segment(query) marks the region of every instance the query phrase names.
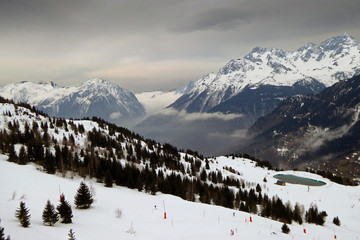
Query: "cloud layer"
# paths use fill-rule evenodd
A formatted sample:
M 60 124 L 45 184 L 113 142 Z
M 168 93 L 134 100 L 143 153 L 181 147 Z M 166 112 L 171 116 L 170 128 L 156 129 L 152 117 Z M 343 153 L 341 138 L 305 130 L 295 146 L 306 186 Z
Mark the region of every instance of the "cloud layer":
M 65 0 L 59 1 L 37 0 L 5 0 L 1 2 L 0 15 L 0 73 L 0 85 L 25 80 L 36 81 L 53 81 L 61 85 L 70 85 L 95 77 L 104 77 L 132 91 L 140 91 L 179 87 L 185 85 L 188 81 L 197 79 L 209 72 L 215 71 L 232 58 L 241 58 L 255 46 L 275 47 L 293 50 L 308 42 L 318 43 L 326 38 L 346 32 L 360 40 L 359 16 L 360 6 L 357 0 L 320 0 L 316 1 L 304 0 L 254 0 L 190 0 L 181 1 L 169 0 L 135 0 L 131 1 L 119 0 Z

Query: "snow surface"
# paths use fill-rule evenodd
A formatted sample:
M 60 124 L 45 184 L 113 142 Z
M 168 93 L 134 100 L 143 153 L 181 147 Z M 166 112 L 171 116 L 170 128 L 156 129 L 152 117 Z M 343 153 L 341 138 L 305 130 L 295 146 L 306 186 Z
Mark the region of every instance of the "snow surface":
M 219 157 L 211 163 L 211 167 L 229 166 L 238 171 L 249 181 L 258 181 L 266 176 L 268 180 L 266 187 L 270 193 L 279 195 L 283 200 L 289 199 L 292 203 L 299 202 L 305 204 L 316 203 L 320 210 L 326 210 L 329 215 L 324 227 L 306 223 L 302 226 L 295 223 L 289 225 L 291 231 L 288 235 L 281 232 L 282 223 L 252 215 L 252 222 L 249 222 L 250 214 L 212 205 L 189 202 L 173 196 L 159 193 L 154 196 L 122 187 L 106 188 L 92 180 L 86 179 L 85 182 L 95 190 L 95 201 L 91 208 L 86 210 L 75 209 L 73 202 L 74 196 L 82 179 L 78 177 L 71 179 L 39 172 L 36 165 L 21 166 L 6 161 L 6 156 L 0 154 L 0 208 L 1 226 L 5 228 L 5 234 L 10 235 L 12 239 L 67 239 L 67 234 L 71 228 L 75 233 L 76 239 L 142 239 L 146 240 L 171 239 L 299 239 L 334 239 L 334 234 L 340 239 L 358 239 L 360 235 L 359 225 L 360 203 L 360 188 L 340 186 L 313 174 L 297 172 L 295 174 L 309 176 L 327 182 L 324 187 L 311 187 L 309 193 L 306 186 L 289 184 L 282 186 L 275 185 L 274 172 L 254 167 L 254 163 L 249 160 Z M 58 222 L 53 227 L 43 226 L 41 217 L 42 212 L 48 199 L 55 205 L 59 204 L 59 193 L 60 189 L 72 206 L 74 218 L 72 224 L 62 224 Z M 22 228 L 13 216 L 22 199 L 30 210 L 31 218 L 31 224 L 29 228 Z M 338 216 L 342 224 L 339 228 L 331 223 L 333 216 Z M 122 218 L 116 218 L 115 209 L 122 209 Z M 168 219 L 164 219 L 164 203 Z M 235 232 L 234 236 L 229 235 L 231 230 Z M 131 225 L 134 233 L 130 233 Z M 307 234 L 303 231 L 305 227 Z
M 139 101 L 144 107 L 147 115 L 153 115 L 158 113 L 172 103 L 182 95 L 182 93 L 174 91 L 166 92 L 159 91 L 155 91 L 153 92 L 146 92 L 140 93 L 135 95 Z

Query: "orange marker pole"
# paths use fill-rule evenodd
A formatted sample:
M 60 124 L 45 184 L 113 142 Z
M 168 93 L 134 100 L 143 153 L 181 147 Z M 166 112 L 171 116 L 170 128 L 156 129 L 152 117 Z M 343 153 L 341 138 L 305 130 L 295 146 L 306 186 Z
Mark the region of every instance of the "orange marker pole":
M 164 212 L 164 219 L 166 219 L 166 214 L 165 203 L 163 199 Z

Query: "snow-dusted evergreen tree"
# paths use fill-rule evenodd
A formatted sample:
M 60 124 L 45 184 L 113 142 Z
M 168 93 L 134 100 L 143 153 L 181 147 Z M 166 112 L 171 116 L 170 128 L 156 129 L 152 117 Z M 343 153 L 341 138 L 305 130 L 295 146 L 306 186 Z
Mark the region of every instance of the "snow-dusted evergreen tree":
M 0 226 L 0 240 L 5 240 L 5 237 L 4 228 Z M 0 218 L 0 222 L 1 224 L 1 220 Z
M 74 204 L 75 202 L 76 207 L 80 209 L 86 209 L 90 207 L 93 202 L 93 198 L 88 186 L 83 182 L 81 182 L 76 194 Z
M 10 240 L 10 235 L 7 236 L 6 239 L 5 238 L 5 232 L 3 231 L 5 231 L 3 227 L 0 226 L 0 240 L 5 240 Z M 0 225 L 1 223 L 1 218 L 0 220 Z
M 76 240 L 75 235 L 75 231 L 74 233 L 72 229 L 71 228 L 68 234 L 68 238 L 69 236 L 68 240 Z
M 16 210 L 15 215 L 15 216 L 19 221 L 22 227 L 28 227 L 30 224 L 30 219 L 31 215 L 29 213 L 29 209 L 27 209 L 24 202 L 22 201 L 21 200 L 19 208 Z
M 73 215 L 72 214 L 72 210 L 69 202 L 65 200 L 65 197 L 63 193 L 61 196 L 60 203 L 56 208 L 62 220 L 62 223 L 72 223 L 72 219 Z
M 10 240 L 10 236 L 8 235 L 5 239 L 5 235 L 4 228 L 0 226 L 0 240 Z M 0 218 L 0 222 L 1 224 L 1 220 Z
M 5 240 L 4 229 L 4 228 L 0 226 L 0 240 Z
M 54 206 L 51 204 L 50 200 L 48 200 L 44 209 L 42 216 L 43 221 L 44 225 L 48 225 L 51 226 L 56 223 L 59 219 L 58 214 L 55 210 Z

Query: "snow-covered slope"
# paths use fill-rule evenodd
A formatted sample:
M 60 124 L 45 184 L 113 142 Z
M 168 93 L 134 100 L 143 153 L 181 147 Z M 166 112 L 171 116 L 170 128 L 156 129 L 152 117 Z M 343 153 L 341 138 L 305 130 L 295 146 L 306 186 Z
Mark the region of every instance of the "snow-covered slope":
M 186 201 L 174 196 L 157 192 L 153 195 L 144 193 L 149 186 L 134 191 L 123 187 L 104 188 L 101 176 L 85 181 L 95 189 L 95 202 L 89 210 L 77 210 L 72 203 L 81 179 L 75 172 L 61 172 L 69 178 L 61 178 L 60 167 L 55 175 L 45 173 L 46 165 L 34 165 L 33 161 L 25 166 L 16 165 L 6 161 L 7 157 L 0 154 L 0 210 L 1 226 L 5 228 L 5 233 L 13 239 L 66 239 L 69 229 L 73 229 L 77 239 L 150 239 L 231 239 L 235 237 L 249 239 L 330 239 L 336 234 L 339 239 L 355 239 L 360 236 L 357 219 L 360 212 L 360 187 L 348 187 L 336 184 L 319 176 L 304 172 L 286 172 L 323 181 L 327 184 L 320 187 L 311 187 L 288 184 L 284 186 L 273 185 L 277 181 L 273 176 L 279 172 L 257 167 L 255 162 L 248 159 L 237 157 L 220 157 L 208 159 L 209 167 L 197 157 L 188 154 L 176 152 L 176 148 L 158 144 L 149 140 L 144 140 L 125 130 L 118 132 L 114 127 L 103 123 L 86 120 L 71 121 L 49 118 L 25 108 L 9 103 L 1 103 L 0 108 L 1 150 L 8 151 L 11 147 L 11 140 L 20 160 L 21 149 L 35 147 L 41 139 L 49 145 L 40 145 L 49 152 L 78 153 L 78 161 L 73 157 L 75 168 L 77 164 L 85 164 L 85 157 L 94 164 L 88 164 L 96 168 L 96 174 L 101 174 L 100 166 L 108 162 L 131 166 L 149 173 L 163 171 L 163 182 L 177 174 L 183 179 L 191 179 L 187 193 L 194 191 L 200 178 L 200 170 L 205 172 L 209 177 L 201 185 L 214 184 L 210 179 L 210 175 L 216 173 L 217 182 L 214 187 L 222 187 L 219 178 L 237 180 L 243 183 L 242 190 L 254 189 L 257 184 L 261 185 L 262 193 L 270 198 L 277 196 L 285 202 L 289 200 L 293 207 L 297 201 L 307 209 L 316 203 L 320 211 L 327 211 L 328 217 L 323 227 L 305 223 L 301 225 L 295 223 L 289 224 L 291 231 L 289 235 L 281 233 L 282 223 L 256 215 L 216 206 L 199 203 L 202 193 L 196 193 L 195 202 Z M 56 223 L 54 227 L 43 226 L 41 217 L 45 204 L 48 199 L 54 204 L 58 204 L 59 192 L 63 192 L 72 205 L 73 213 L 73 224 Z M 30 210 L 31 222 L 30 228 L 21 228 L 13 214 L 23 200 Z M 137 157 L 137 148 L 153 153 L 154 158 Z M 342 223 L 340 227 L 333 224 L 332 220 L 337 215 Z M 116 218 L 115 209 L 121 209 L 123 213 L 121 218 Z M 241 188 L 230 185 L 229 189 L 236 193 Z M 21 143 L 32 137 L 38 140 L 29 143 Z M 60 162 L 64 164 L 71 158 L 63 158 Z M 177 184 L 173 192 L 184 186 Z M 97 139 L 91 138 L 91 134 L 97 134 Z M 121 152 L 115 150 L 119 143 Z M 141 180 L 144 175 L 140 175 L 136 180 Z M 192 170 L 196 164 L 199 170 Z M 167 219 L 163 218 L 166 209 Z M 234 236 L 229 235 L 232 229 Z M 29 134 L 32 129 L 35 134 Z M 160 155 L 154 155 L 157 151 Z
M 102 79 L 92 79 L 84 82 L 81 86 L 73 87 L 59 87 L 54 84 L 25 82 L 10 84 L 0 88 L 0 96 L 5 98 L 14 100 L 16 102 L 25 102 L 52 116 L 68 118 L 80 118 L 96 116 L 104 119 L 108 121 L 119 123 L 119 122 L 143 116 L 145 113 L 144 107 L 139 102 L 133 93 L 123 89 L 117 85 Z
M 189 112 L 207 112 L 224 101 L 228 100 L 240 93 L 245 89 L 256 89 L 260 86 L 294 86 L 298 85 L 307 86 L 311 89 L 314 85 L 322 85 L 326 87 L 330 86 L 338 81 L 347 79 L 355 75 L 360 73 L 360 45 L 355 39 L 345 33 L 343 36 L 339 36 L 328 39 L 322 43 L 317 47 L 311 43 L 307 44 L 296 51 L 285 51 L 280 49 L 256 47 L 247 55 L 242 59 L 233 59 L 216 73 L 211 73 L 203 77 L 194 83 L 191 83 L 192 89 L 172 104 L 169 106 L 179 110 L 185 110 Z
M 10 235 L 12 239 L 51 239 L 55 240 L 66 239 L 70 228 L 75 232 L 76 239 L 85 239 L 89 240 L 103 238 L 110 240 L 114 239 L 140 239 L 145 240 L 166 239 L 238 239 L 334 239 L 335 234 L 338 239 L 356 239 L 360 237 L 358 217 L 360 213 L 360 187 L 347 187 L 338 185 L 323 179 L 328 184 L 322 187 L 311 187 L 309 193 L 306 186 L 288 184 L 284 186 L 273 185 L 276 179 L 272 177 L 273 172 L 255 168 L 252 161 L 222 157 L 216 159 L 216 163 L 210 167 L 230 166 L 251 181 L 261 182 L 264 176 L 268 179 L 268 183 L 263 183 L 265 191 L 273 195 L 277 194 L 285 200 L 290 200 L 293 204 L 298 201 L 308 207 L 312 204 L 317 204 L 319 209 L 326 210 L 328 214 L 327 221 L 324 226 L 320 226 L 306 223 L 302 225 L 295 223 L 288 225 L 291 231 L 288 235 L 281 232 L 282 223 L 247 213 L 210 205 L 185 201 L 177 197 L 162 194 L 150 195 L 122 187 L 106 188 L 92 180 L 86 179 L 86 183 L 94 188 L 96 201 L 89 210 L 79 210 L 74 207 L 73 200 L 81 179 L 77 177 L 70 179 L 43 173 L 37 170 L 35 165 L 20 166 L 6 161 L 6 156 L 0 154 L 0 209 L 1 225 L 5 230 L 5 235 Z M 66 224 L 56 223 L 54 227 L 43 226 L 41 215 L 48 199 L 55 205 L 59 205 L 59 188 L 65 195 L 67 200 L 71 203 L 74 215 L 72 224 Z M 18 207 L 20 201 L 24 201 L 30 210 L 31 218 L 31 224 L 29 228 L 22 228 L 15 218 L 14 213 Z M 331 221 L 334 216 L 339 216 L 341 227 L 334 225 Z M 122 218 L 116 218 L 115 209 L 122 209 Z M 319 178 L 318 176 L 305 173 L 297 173 L 303 175 Z M 164 203 L 168 219 L 164 219 Z M 231 230 L 235 231 L 234 236 L 230 235 Z M 133 233 L 129 232 L 132 225 Z M 252 222 L 249 221 L 252 216 Z

